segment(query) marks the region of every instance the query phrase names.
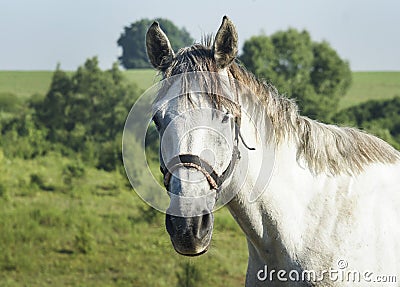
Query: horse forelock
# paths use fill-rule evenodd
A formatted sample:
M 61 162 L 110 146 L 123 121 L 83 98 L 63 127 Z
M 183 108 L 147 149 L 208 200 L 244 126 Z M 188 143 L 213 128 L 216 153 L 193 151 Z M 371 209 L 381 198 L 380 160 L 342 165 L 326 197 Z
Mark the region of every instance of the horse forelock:
M 291 140 L 297 145 L 297 159 L 305 161 L 311 172 L 318 174 L 323 172 L 331 175 L 348 174 L 357 174 L 363 171 L 368 164 L 375 163 L 390 164 L 400 160 L 400 153 L 384 141 L 374 136 L 353 128 L 344 128 L 333 125 L 324 124 L 300 115 L 295 101 L 280 95 L 274 86 L 258 79 L 237 61 L 234 61 L 226 70 L 229 78 L 234 79 L 234 82 L 245 86 L 254 94 L 265 109 L 265 115 L 270 120 L 274 134 L 274 144 L 278 146 L 282 141 Z M 180 49 L 164 71 L 164 79 L 177 75 L 184 75 L 193 72 L 210 72 L 216 78 L 212 80 L 213 84 L 218 85 L 218 68 L 213 56 L 212 43 L 212 37 L 206 37 L 202 44 L 195 44 L 190 47 Z M 223 106 L 231 110 L 235 110 L 236 106 L 217 92 L 209 95 L 217 108 Z M 240 97 L 237 87 L 233 85 L 234 91 Z M 202 84 L 210 84 L 205 79 Z M 240 115 L 240 111 L 234 111 L 235 114 Z
M 211 44 L 212 40 L 212 36 L 208 36 L 203 39 L 204 43 L 197 43 L 189 47 L 181 48 L 177 53 L 174 58 L 165 69 L 163 73 L 163 79 L 165 80 L 161 88 L 159 95 L 156 100 L 157 101 L 166 94 L 171 84 L 175 82 L 175 79 L 169 82 L 169 79 L 176 77 L 181 81 L 182 80 L 180 94 L 188 99 L 187 103 L 193 103 L 191 97 L 192 85 L 200 85 L 203 91 L 211 91 L 207 93 L 215 108 L 225 108 L 237 117 L 240 117 L 240 110 L 235 100 L 235 96 L 226 96 L 221 80 L 220 72 L 215 61 Z

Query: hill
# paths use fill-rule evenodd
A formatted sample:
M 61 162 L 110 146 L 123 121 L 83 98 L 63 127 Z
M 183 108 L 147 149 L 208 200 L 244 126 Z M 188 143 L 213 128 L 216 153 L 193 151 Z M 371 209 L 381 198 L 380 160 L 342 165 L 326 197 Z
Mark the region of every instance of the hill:
M 13 94 L 25 99 L 35 94 L 40 94 L 44 95 L 48 90 L 52 79 L 53 71 L 0 71 L 0 94 L 9 93 Z M 156 71 L 149 69 L 145 69 L 141 70 L 130 70 L 124 71 L 125 76 L 131 81 L 136 83 L 141 89 L 145 90 L 151 86 L 156 80 Z
M 341 109 L 356 105 L 371 99 L 388 99 L 400 94 L 400 72 L 353 72 L 353 83 L 346 95 L 341 99 L 340 106 Z M 16 95 L 25 99 L 34 94 L 44 94 L 47 92 L 53 72 L 49 71 L 0 71 L 0 94 L 9 93 Z M 157 75 L 155 71 L 150 69 L 145 69 L 141 70 L 132 70 L 124 71 L 125 76 L 131 81 L 136 83 L 141 89 L 145 90 L 157 81 Z
M 400 72 L 353 72 L 353 82 L 349 90 L 345 96 L 341 99 L 340 106 L 341 109 L 347 108 L 373 99 L 378 100 L 384 99 L 388 99 L 392 98 L 396 96 L 400 96 Z

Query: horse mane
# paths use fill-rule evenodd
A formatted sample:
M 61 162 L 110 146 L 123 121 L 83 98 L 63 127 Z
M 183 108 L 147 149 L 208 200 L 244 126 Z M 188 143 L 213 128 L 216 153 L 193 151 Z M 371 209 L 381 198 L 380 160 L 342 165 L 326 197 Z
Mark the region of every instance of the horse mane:
M 261 104 L 265 107 L 266 115 L 272 123 L 275 144 L 278 145 L 285 140 L 294 140 L 297 146 L 297 161 L 304 160 L 311 172 L 315 174 L 326 173 L 331 175 L 348 174 L 352 175 L 361 173 L 367 165 L 374 163 L 392 164 L 400 160 L 400 153 L 386 142 L 372 135 L 354 128 L 325 124 L 301 115 L 295 101 L 279 94 L 274 86 L 258 79 L 238 61 L 234 61 L 227 69 L 228 77 L 245 85 L 255 94 Z M 218 69 L 213 56 L 211 36 L 203 38 L 203 44 L 198 43 L 188 47 L 180 49 L 172 61 L 164 71 L 164 78 L 179 74 L 194 72 L 211 72 L 217 75 Z M 231 103 L 224 97 L 212 95 L 214 103 L 218 106 L 224 105 L 232 107 Z

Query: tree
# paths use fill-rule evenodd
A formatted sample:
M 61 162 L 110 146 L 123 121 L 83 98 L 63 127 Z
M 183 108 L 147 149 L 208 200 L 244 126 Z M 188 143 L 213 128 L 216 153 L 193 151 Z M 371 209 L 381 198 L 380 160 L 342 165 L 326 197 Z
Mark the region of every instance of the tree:
M 38 125 L 46 127 L 47 132 L 47 140 L 53 143 L 57 143 L 68 149 L 86 156 L 92 153 L 98 167 L 108 170 L 113 169 L 118 163 L 121 146 L 121 136 L 126 118 L 132 105 L 139 95 L 139 90 L 136 86 L 125 81 L 122 73 L 115 63 L 111 70 L 103 71 L 98 67 L 98 58 L 91 58 L 86 61 L 84 65 L 78 68 L 76 72 L 70 75 L 56 68 L 49 91 L 43 100 L 31 104 L 36 113 Z
M 351 82 L 351 73 L 348 62 L 342 60 L 327 42 L 313 42 L 308 32 L 304 31 L 300 32 L 294 29 L 290 29 L 286 31 L 280 31 L 270 36 L 262 35 L 252 37 L 244 43 L 243 52 L 240 58 L 244 65 L 250 70 L 258 76 L 263 78 L 275 85 L 281 93 L 296 99 L 303 114 L 319 120 L 329 121 L 332 115 L 336 112 L 340 98 L 344 95 Z
M 148 61 L 145 45 L 145 35 L 149 26 L 155 21 L 158 21 L 163 30 L 168 36 L 172 46 L 175 50 L 192 44 L 194 40 L 192 38 L 185 28 L 180 29 L 177 27 L 169 20 L 161 18 L 158 18 L 153 20 L 145 19 L 140 20 L 133 23 L 129 27 L 124 27 L 124 31 L 121 35 L 117 42 L 118 46 L 122 47 L 122 55 L 118 58 L 123 67 L 127 69 L 142 68 L 150 68 L 151 66 Z

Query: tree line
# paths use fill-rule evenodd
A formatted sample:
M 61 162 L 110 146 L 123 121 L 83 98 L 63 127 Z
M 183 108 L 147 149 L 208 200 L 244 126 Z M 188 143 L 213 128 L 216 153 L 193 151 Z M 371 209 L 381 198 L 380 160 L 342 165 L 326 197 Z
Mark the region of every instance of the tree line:
M 67 156 L 77 156 L 87 163 L 101 169 L 110 170 L 121 168 L 121 138 L 125 119 L 131 107 L 141 92 L 138 87 L 125 79 L 117 63 L 111 69 L 104 71 L 99 68 L 97 57 L 89 59 L 74 72 L 64 72 L 58 66 L 54 73 L 49 90 L 45 96 L 38 95 L 32 96 L 25 104 L 16 98 L 0 98 L 1 108 L 0 113 L 8 115 L 0 117 L 1 145 L 4 154 L 9 157 L 20 157 L 29 159 L 44 155 L 52 150 Z M 291 29 L 272 34 L 255 36 L 245 41 L 239 61 L 257 76 L 275 85 L 282 94 L 296 99 L 302 114 L 324 122 L 356 126 L 376 134 L 399 149 L 400 145 L 400 97 L 383 101 L 373 100 L 344 110 L 338 111 L 338 104 L 351 84 L 351 74 L 349 63 L 341 58 L 327 42 L 317 42 L 312 40 L 309 32 Z M 152 21 L 144 19 L 125 27 L 118 42 L 125 49 L 131 48 L 133 55 L 145 57 L 144 34 Z M 185 29 L 179 29 L 170 21 L 158 19 L 165 30 L 175 36 L 170 38 L 175 49 L 191 44 L 193 40 Z M 124 52 L 119 61 L 126 68 L 135 67 L 147 67 L 147 58 L 129 60 L 128 54 Z M 146 140 L 154 150 L 157 137 L 150 133 Z M 126 45 L 128 38 L 137 42 L 132 46 Z

